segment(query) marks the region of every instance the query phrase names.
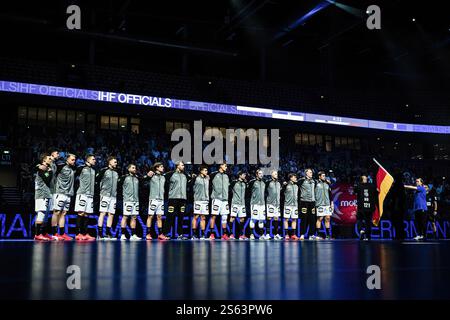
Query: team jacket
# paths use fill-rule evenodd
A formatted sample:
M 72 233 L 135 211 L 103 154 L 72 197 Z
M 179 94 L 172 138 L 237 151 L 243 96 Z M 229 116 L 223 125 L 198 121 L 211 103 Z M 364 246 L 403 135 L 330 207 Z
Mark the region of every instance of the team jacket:
M 314 202 L 316 201 L 315 196 L 315 191 L 316 181 L 313 179 L 309 179 L 303 178 L 298 182 L 300 193 L 300 199 L 301 201 L 310 202 Z
M 229 191 L 230 183 L 229 176 L 225 173 L 221 173 L 217 171 L 216 173 L 211 174 L 211 199 L 215 199 L 224 201 L 228 201 L 229 197 Z
M 263 180 L 253 179 L 249 184 L 251 191 L 250 205 L 265 205 L 265 183 Z
M 50 187 L 53 176 L 54 175 L 52 170 L 47 171 L 39 170 L 38 168 L 38 170 L 35 177 L 35 199 L 46 199 L 51 198 L 52 193 Z
M 172 171 L 165 175 L 165 189 L 168 194 L 168 199 L 180 199 L 187 200 L 187 185 L 189 178 L 187 174 L 176 171 Z
M 150 178 L 150 177 L 145 178 L 150 181 L 149 182 L 149 200 L 164 200 L 165 186 L 166 177 L 162 174 L 156 173 Z
M 123 198 L 123 202 L 139 202 L 139 178 L 135 175 L 127 174 L 120 179 L 123 181 L 122 190 Z
M 74 194 L 74 184 L 75 168 L 66 164 L 62 168 L 57 176 L 55 187 L 55 193 L 58 194 L 63 194 L 69 196 L 73 196 Z
M 56 164 L 54 160 L 51 164 L 51 167 L 50 167 L 52 171 L 53 172 L 51 181 L 50 182 L 50 190 L 52 194 L 55 193 L 56 181 L 57 176 L 56 175 L 57 169 L 58 169 Z
M 233 181 L 231 184 L 231 203 L 232 205 L 245 206 L 245 194 L 247 186 L 247 182 L 238 179 L 238 180 Z
M 291 206 L 298 207 L 298 199 L 299 189 L 298 185 L 290 181 L 289 181 L 285 187 L 284 190 L 284 206 Z
M 361 183 L 355 186 L 354 190 L 357 195 L 357 207 L 358 211 L 371 211 L 375 210 L 375 207 L 378 201 L 377 192 L 377 191 L 374 185 L 369 183 Z
M 243 181 L 239 179 L 232 182 L 231 187 L 232 193 L 232 197 L 231 201 L 232 205 L 245 205 L 246 186 L 246 182 Z
M 331 188 L 328 182 L 319 180 L 316 185 L 315 192 L 316 206 L 330 206 L 331 204 Z
M 280 207 L 281 188 L 281 184 L 276 180 L 270 179 L 266 184 L 266 204 L 268 205 L 272 205 L 276 207 Z
M 107 167 L 108 168 L 104 168 L 96 175 L 96 179 L 100 184 L 100 194 L 101 196 L 112 197 L 116 197 L 117 195 L 118 175 L 117 171 L 111 169 Z
M 205 177 L 203 177 L 199 175 L 194 179 L 193 180 L 193 195 L 194 201 L 209 201 L 209 178 Z
M 95 169 L 90 166 L 87 165 L 78 170 L 80 171 L 79 176 L 79 186 L 77 192 L 78 195 L 87 195 L 94 196 L 95 180 L 96 174 Z

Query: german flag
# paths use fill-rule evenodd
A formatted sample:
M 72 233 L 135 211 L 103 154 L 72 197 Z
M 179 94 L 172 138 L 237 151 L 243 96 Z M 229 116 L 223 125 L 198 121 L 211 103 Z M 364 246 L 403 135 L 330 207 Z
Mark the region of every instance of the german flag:
M 375 210 L 373 217 L 373 223 L 376 227 L 378 225 L 383 213 L 383 204 L 387 194 L 390 189 L 392 185 L 394 180 L 392 176 L 382 167 L 380 163 L 373 159 L 378 166 L 378 171 L 376 177 L 376 182 L 378 193 L 378 206 Z

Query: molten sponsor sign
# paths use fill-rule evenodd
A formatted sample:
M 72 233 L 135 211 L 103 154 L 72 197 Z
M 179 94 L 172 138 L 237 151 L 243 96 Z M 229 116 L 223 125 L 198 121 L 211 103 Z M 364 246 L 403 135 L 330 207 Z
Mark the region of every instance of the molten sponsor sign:
M 345 225 L 351 225 L 356 223 L 357 203 L 357 198 L 354 192 L 353 185 L 346 183 L 337 183 L 332 186 L 332 199 L 334 203 L 334 211 L 332 217 L 335 223 Z

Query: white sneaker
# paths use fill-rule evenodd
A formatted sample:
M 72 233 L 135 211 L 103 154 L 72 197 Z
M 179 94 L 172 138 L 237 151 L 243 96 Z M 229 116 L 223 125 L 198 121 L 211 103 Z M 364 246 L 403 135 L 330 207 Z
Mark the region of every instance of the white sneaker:
M 254 234 L 251 234 L 249 238 L 251 240 L 255 240 L 255 238 Z
M 120 240 L 123 241 L 127 241 L 128 240 L 126 236 L 123 234 L 122 233 Z
M 284 239 L 278 234 L 274 236 L 274 240 L 279 241 Z
M 360 232 L 360 236 L 359 239 L 361 240 L 365 240 L 363 239 L 367 236 L 365 236 L 365 232 L 366 231 L 362 230 Z
M 130 241 L 139 241 L 143 239 L 141 238 L 136 235 L 132 235 L 130 238 Z
M 413 239 L 417 241 L 421 239 L 421 236 L 417 235 L 419 236 L 414 237 Z
M 205 240 L 207 239 L 203 236 L 199 238 L 201 239 L 200 240 L 204 241 Z
M 300 238 L 300 240 L 304 240 L 304 235 L 301 235 Z
M 265 239 L 268 240 L 272 240 L 271 236 L 268 234 L 266 234 Z
M 316 236 L 315 235 L 309 236 L 308 240 L 309 239 L 310 240 L 316 240 Z
M 266 240 L 264 233 L 263 235 L 262 235 L 257 239 L 262 240 Z

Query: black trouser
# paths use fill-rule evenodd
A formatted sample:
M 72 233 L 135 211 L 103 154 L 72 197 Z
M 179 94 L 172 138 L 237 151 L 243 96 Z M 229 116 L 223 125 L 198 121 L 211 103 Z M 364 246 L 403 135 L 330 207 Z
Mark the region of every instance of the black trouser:
M 426 235 L 427 215 L 427 213 L 423 210 L 419 210 L 415 211 L 415 220 L 416 228 L 418 235 L 425 237 Z
M 373 215 L 373 211 L 358 211 L 357 216 L 357 220 L 359 233 L 363 228 L 364 225 L 364 230 L 367 237 L 369 240 L 371 237 L 372 221 Z
M 434 210 L 428 210 L 426 216 L 427 214 L 427 219 L 425 227 L 426 230 L 427 223 L 428 221 L 432 223 L 433 229 L 433 231 L 435 239 L 437 239 L 437 227 L 436 225 L 437 217 L 438 216 L 434 215 Z
M 434 214 L 434 210 L 428 210 L 427 213 L 427 221 L 429 221 L 433 223 L 437 222 L 436 221 L 436 216 Z
M 164 224 L 163 233 L 166 236 L 174 225 L 175 217 L 176 215 L 178 218 L 178 224 L 177 231 L 178 235 L 183 235 L 183 222 L 186 205 L 186 200 L 182 199 L 168 199 L 168 207 L 166 219 Z M 173 232 L 172 237 L 176 236 Z
M 392 215 L 391 221 L 395 230 L 395 239 L 400 240 L 406 239 L 405 238 L 406 236 L 404 228 L 404 221 L 402 213 L 396 212 Z
M 308 235 L 310 236 L 315 235 L 316 231 L 316 224 L 317 218 L 316 213 L 315 202 L 303 201 L 301 201 L 300 204 L 301 221 L 300 230 L 300 235 L 305 235 L 306 233 L 307 226 L 309 226 L 309 230 Z

